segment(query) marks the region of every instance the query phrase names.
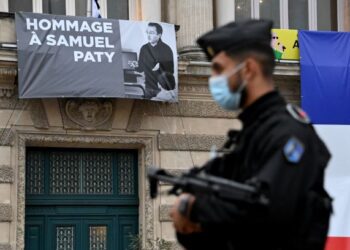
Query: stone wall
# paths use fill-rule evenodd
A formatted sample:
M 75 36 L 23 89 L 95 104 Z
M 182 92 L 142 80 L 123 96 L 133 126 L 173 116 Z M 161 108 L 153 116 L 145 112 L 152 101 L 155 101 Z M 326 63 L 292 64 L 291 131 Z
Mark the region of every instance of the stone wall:
M 343 9 L 344 13 L 343 22 L 343 30 L 349 32 L 350 30 L 350 0 L 344 0 L 344 4 Z

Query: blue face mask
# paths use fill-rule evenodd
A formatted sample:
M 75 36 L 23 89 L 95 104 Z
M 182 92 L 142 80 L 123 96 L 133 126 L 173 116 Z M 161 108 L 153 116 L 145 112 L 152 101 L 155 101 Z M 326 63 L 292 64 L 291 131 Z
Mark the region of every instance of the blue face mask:
M 234 68 L 230 74 L 226 75 L 213 76 L 209 78 L 209 89 L 211 93 L 214 100 L 223 108 L 227 110 L 234 111 L 239 109 L 242 93 L 242 92 L 245 87 L 245 82 L 241 83 L 241 84 L 235 92 L 231 92 L 229 88 L 229 77 L 230 77 L 240 71 L 245 65 L 244 61 L 238 65 L 238 66 Z

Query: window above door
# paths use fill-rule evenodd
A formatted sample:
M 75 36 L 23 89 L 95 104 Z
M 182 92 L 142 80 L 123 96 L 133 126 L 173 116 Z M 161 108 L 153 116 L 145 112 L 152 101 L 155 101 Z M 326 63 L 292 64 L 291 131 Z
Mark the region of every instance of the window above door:
M 44 13 L 62 15 L 88 16 L 88 1 L 92 0 L 29 0 L 3 0 L 8 2 L 8 12 L 15 12 L 20 11 L 29 12 Z M 125 19 L 129 19 L 130 11 L 134 12 L 136 11 L 128 7 L 136 6 L 135 2 L 138 0 L 99 0 L 101 15 L 104 18 Z
M 26 193 L 29 201 L 33 201 L 40 200 L 50 202 L 50 200 L 58 200 L 62 199 L 62 202 L 69 203 L 76 200 L 85 200 L 88 202 L 91 200 L 98 203 L 116 204 L 118 201 L 123 202 L 127 200 L 133 203 L 137 202 L 137 152 L 120 150 L 116 151 L 110 150 L 75 149 L 35 148 L 28 148 L 26 156 Z

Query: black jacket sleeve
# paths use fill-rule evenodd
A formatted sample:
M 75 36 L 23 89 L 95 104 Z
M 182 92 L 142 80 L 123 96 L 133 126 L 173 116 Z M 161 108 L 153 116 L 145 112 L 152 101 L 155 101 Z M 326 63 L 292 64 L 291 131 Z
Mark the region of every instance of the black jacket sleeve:
M 165 72 L 173 74 L 174 72 L 174 68 L 173 53 L 170 47 L 164 44 L 165 46 L 162 52 L 164 53 L 162 56 L 162 61 L 158 62 L 160 63 L 160 67 L 159 71 L 161 72 Z
M 139 56 L 138 59 L 138 67 L 134 69 L 138 72 L 144 72 L 145 70 L 145 46 L 142 46 L 140 50 Z
M 270 201 L 269 206 L 264 209 L 262 207 L 255 205 L 239 204 L 219 199 L 213 196 L 197 196 L 191 212 L 191 219 L 196 222 L 199 222 L 205 230 L 214 230 L 227 229 L 224 225 L 229 227 L 246 223 L 252 224 L 257 223 L 283 223 L 291 220 L 294 218 L 297 205 L 300 198 L 306 187 L 308 173 L 312 167 L 312 156 L 308 156 L 310 153 L 310 145 L 308 145 L 308 139 L 302 135 L 296 137 L 303 145 L 304 151 L 298 163 L 290 163 L 284 154 L 283 149 L 290 138 L 295 136 L 288 132 L 287 134 L 276 137 L 265 146 L 264 155 L 261 156 L 261 163 L 260 170 L 255 177 L 264 184 L 267 188 L 266 194 Z

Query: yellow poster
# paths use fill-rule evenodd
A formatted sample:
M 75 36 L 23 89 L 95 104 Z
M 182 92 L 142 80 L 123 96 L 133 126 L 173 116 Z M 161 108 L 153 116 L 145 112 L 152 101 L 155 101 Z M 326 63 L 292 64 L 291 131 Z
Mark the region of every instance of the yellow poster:
M 299 51 L 298 34 L 298 30 L 280 29 L 272 29 L 272 46 L 274 50 L 276 59 L 279 60 L 300 60 Z

